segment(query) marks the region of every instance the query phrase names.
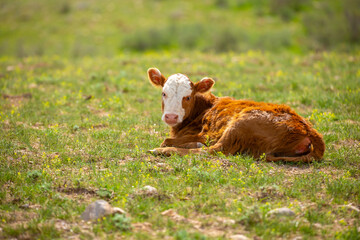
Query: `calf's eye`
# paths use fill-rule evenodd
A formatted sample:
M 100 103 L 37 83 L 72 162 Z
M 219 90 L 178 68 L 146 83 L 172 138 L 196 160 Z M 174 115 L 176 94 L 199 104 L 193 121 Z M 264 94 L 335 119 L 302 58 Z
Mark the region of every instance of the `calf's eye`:
M 186 100 L 188 101 L 192 98 L 189 96 L 185 97 Z
M 166 95 L 163 91 L 162 96 L 165 97 L 166 97 Z

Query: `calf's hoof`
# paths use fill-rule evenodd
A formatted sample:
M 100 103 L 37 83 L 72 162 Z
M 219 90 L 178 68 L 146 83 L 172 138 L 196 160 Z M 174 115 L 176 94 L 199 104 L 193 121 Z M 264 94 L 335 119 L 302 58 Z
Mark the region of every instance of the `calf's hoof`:
M 197 148 L 201 148 L 206 146 L 200 142 L 197 142 Z
M 150 150 L 148 152 L 155 156 L 170 156 L 172 153 L 172 151 L 166 148 L 158 148 Z
M 163 148 L 158 148 L 147 151 L 155 156 L 171 156 L 171 155 L 176 153 L 176 149 L 172 147 L 167 147 Z
M 153 150 L 148 150 L 147 152 L 152 154 L 153 155 L 157 156 L 160 155 L 158 151 L 156 150 L 158 149 L 151 149 Z

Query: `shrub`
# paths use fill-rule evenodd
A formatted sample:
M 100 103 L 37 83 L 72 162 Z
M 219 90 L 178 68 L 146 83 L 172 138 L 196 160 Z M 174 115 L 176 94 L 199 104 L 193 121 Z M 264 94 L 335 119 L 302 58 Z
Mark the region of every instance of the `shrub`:
M 356 0 L 345 0 L 344 3 L 344 12 L 347 28 L 349 32 L 349 38 L 350 42 L 359 43 L 360 39 L 360 1 Z
M 288 21 L 294 18 L 295 14 L 305 9 L 309 4 L 309 0 L 271 0 L 269 8 L 270 8 L 270 12 L 274 14 L 279 15 L 283 20 Z
M 123 43 L 123 47 L 126 48 L 133 50 L 142 51 L 152 49 L 157 49 L 169 47 L 171 44 L 171 33 L 170 33 L 168 28 L 152 28 L 150 29 L 145 29 L 139 30 L 131 34 L 124 38 Z
M 215 31 L 212 38 L 212 42 L 209 47 L 217 52 L 237 51 L 238 37 L 234 32 L 229 29 L 225 29 L 220 31 Z
M 316 48 L 328 48 L 334 46 L 339 43 L 345 40 L 345 27 L 343 19 L 328 2 L 321 2 L 313 6 L 314 10 L 309 12 L 304 15 L 303 19 L 303 23 L 307 34 L 310 38 L 311 42 L 309 43 L 311 47 Z
M 292 40 L 292 33 L 287 29 L 280 29 L 278 30 L 274 30 L 266 32 L 264 32 L 260 34 L 259 35 L 255 41 L 255 46 L 257 49 L 264 50 L 278 50 L 282 48 L 287 48 L 291 46 Z
M 309 37 L 310 42 L 308 43 L 310 47 L 317 49 L 326 49 L 338 46 L 339 45 L 349 43 L 359 43 L 360 37 L 360 2 L 356 0 L 346 0 L 342 2 L 337 0 L 333 1 L 328 1 L 314 2 L 312 10 L 304 14 L 302 21 L 306 32 Z

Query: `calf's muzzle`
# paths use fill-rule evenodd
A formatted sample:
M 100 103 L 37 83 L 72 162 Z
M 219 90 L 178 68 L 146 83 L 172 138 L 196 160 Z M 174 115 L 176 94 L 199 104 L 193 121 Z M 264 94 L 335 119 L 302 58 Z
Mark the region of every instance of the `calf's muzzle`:
M 165 122 L 168 124 L 172 125 L 177 124 L 178 118 L 179 116 L 176 114 L 165 114 Z

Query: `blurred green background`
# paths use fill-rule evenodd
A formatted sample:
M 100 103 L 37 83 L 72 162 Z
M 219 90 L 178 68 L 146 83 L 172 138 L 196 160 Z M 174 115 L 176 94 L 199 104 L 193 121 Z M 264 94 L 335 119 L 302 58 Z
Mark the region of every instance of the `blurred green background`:
M 269 51 L 290 51 L 296 53 L 318 50 L 352 51 L 359 48 L 360 36 L 360 0 L 354 0 L 202 0 L 198 1 L 186 0 L 182 1 L 166 0 L 61 0 L 0 0 L 0 55 L 19 57 L 50 55 L 57 55 L 65 57 L 104 56 L 112 56 L 127 52 L 137 52 L 167 50 L 217 52 L 239 52 L 253 49 Z

